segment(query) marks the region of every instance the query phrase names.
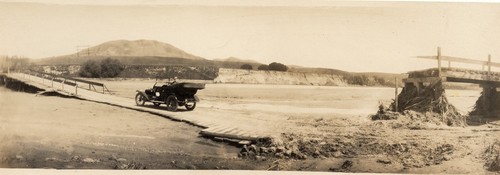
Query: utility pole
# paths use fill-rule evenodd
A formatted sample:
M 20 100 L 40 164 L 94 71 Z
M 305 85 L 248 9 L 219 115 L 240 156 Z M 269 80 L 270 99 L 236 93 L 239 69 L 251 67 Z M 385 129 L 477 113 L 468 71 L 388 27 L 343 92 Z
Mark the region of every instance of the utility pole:
M 80 52 L 83 51 L 87 50 L 87 56 L 90 56 L 90 45 L 78 45 L 80 46 L 76 46 L 77 53 L 77 57 L 81 56 L 80 55 Z M 84 53 L 83 54 L 84 56 Z

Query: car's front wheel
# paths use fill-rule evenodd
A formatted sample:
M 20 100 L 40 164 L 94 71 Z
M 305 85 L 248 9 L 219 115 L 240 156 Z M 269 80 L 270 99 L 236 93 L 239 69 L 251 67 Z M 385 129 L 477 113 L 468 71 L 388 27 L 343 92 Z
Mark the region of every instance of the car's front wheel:
M 168 96 L 165 102 L 167 107 L 167 110 L 172 111 L 176 111 L 178 107 L 178 101 L 176 97 L 177 96 L 171 95 L 169 96 Z
M 137 93 L 137 96 L 136 94 L 135 99 L 136 105 L 141 106 L 143 106 L 145 103 L 145 98 L 141 93 Z
M 192 101 L 194 102 L 189 102 L 185 104 L 186 109 L 190 111 L 194 110 L 196 106 L 196 101 Z

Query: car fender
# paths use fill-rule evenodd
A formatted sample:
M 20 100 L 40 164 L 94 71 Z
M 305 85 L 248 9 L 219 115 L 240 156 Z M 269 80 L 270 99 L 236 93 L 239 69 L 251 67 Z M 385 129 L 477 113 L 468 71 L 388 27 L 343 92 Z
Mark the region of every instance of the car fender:
M 151 101 L 150 100 L 148 96 L 145 92 L 137 90 L 136 91 L 141 94 L 145 97 L 147 101 Z

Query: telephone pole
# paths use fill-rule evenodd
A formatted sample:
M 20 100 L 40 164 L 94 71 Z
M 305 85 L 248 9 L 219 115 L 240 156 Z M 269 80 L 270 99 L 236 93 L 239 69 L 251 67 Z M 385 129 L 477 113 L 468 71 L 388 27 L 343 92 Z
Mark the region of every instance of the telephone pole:
M 80 46 L 76 46 L 77 56 L 78 57 L 80 56 L 80 52 L 82 51 L 86 51 L 84 50 L 88 51 L 86 52 L 86 56 L 90 56 L 90 45 L 78 45 Z M 85 53 L 81 54 L 84 55 L 85 55 Z

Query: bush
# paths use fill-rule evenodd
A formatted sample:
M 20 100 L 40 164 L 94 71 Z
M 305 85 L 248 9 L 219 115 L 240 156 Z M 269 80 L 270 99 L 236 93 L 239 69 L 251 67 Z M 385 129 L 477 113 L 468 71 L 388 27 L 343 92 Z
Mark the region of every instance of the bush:
M 239 68 L 243 69 L 252 70 L 253 69 L 252 65 L 248 64 L 244 64 Z
M 288 69 L 289 68 L 285 65 L 280 63 L 274 62 L 273 62 L 269 64 L 269 70 L 280 71 L 287 71 Z
M 123 65 L 122 64 L 119 60 L 115 59 L 107 58 L 103 60 L 102 60 L 100 65 L 101 69 L 101 76 L 99 77 L 108 78 L 108 77 L 110 78 L 118 76 L 124 69 Z
M 260 65 L 258 68 L 258 70 L 269 70 L 269 66 L 267 65 Z
M 365 75 L 348 75 L 350 76 L 345 76 L 344 78 L 347 82 L 348 84 L 357 85 L 369 85 L 369 78 Z
M 85 62 L 84 61 L 83 65 L 80 70 L 79 75 L 82 77 L 100 77 L 101 73 L 101 68 L 98 62 L 94 60 L 90 60 Z
M 120 61 L 116 59 L 107 58 L 99 62 L 94 60 L 92 60 L 86 61 L 81 68 L 79 74 L 81 77 L 98 78 L 110 78 L 118 76 L 124 69 L 124 67 Z

